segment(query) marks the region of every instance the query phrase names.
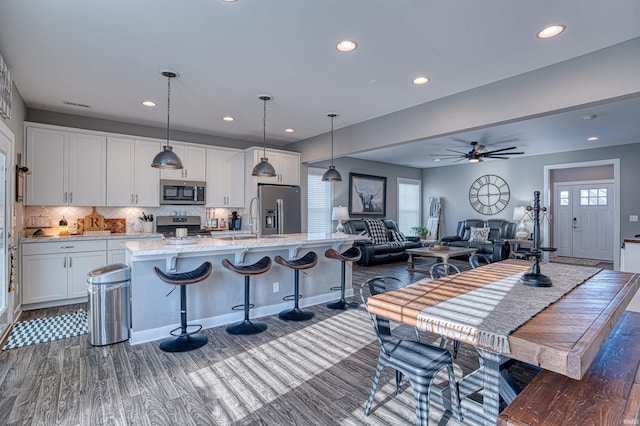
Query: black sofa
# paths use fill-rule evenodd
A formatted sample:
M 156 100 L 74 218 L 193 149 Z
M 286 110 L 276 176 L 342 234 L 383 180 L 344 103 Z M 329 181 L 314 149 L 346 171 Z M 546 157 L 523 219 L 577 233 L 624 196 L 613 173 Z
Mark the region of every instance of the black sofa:
M 399 232 L 395 221 L 390 219 L 381 219 L 387 228 L 388 239 L 392 242 L 382 243 L 374 243 L 369 240 L 358 240 L 354 242 L 354 246 L 358 247 L 362 253 L 361 259 L 357 263 L 361 265 L 366 266 L 397 261 L 404 261 L 408 259 L 408 254 L 404 251 L 409 248 L 418 248 L 422 246 L 419 238 L 414 236 L 404 236 L 408 241 L 398 242 L 394 242 L 391 236 L 391 231 Z M 353 219 L 344 223 L 344 233 L 357 235 L 366 230 L 363 219 Z
M 515 231 L 515 223 L 506 220 L 498 219 L 483 220 L 473 219 L 470 219 L 458 222 L 456 235 L 442 237 L 441 241 L 443 245 L 454 247 L 475 248 L 479 249 L 476 253 L 486 255 L 493 263 L 502 260 L 509 258 L 510 246 L 508 239 L 514 239 Z M 470 227 L 481 228 L 490 228 L 488 242 L 484 243 L 478 242 L 469 242 L 471 234 Z

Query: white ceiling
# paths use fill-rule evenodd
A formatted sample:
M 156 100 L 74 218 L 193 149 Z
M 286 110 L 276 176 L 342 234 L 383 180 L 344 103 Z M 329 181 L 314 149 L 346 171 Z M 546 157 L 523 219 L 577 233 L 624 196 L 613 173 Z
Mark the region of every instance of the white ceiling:
M 275 97 L 267 106 L 267 144 L 278 147 L 326 133 L 330 125 L 326 113 L 339 112 L 338 129 L 567 60 L 640 36 L 640 3 L 636 0 L 529 1 L 461 0 L 455 2 L 414 0 L 239 0 L 233 4 L 217 0 L 1 0 L 0 5 L 0 50 L 12 72 L 14 81 L 29 108 L 128 122 L 158 127 L 166 126 L 166 79 L 159 74 L 160 69 L 176 70 L 181 76 L 172 82 L 171 129 L 260 143 L 262 139 L 262 103 L 257 97 L 264 92 Z M 544 123 L 528 121 L 456 135 L 459 140 L 483 140 L 492 149 L 512 145 L 531 153 L 547 150 L 569 150 L 584 145 L 585 128 L 579 110 L 541 119 Z M 589 112 L 599 116 L 589 124 L 606 123 L 612 140 L 628 141 L 633 130 L 638 142 L 638 99 L 602 106 Z M 362 158 L 422 167 L 434 166 L 431 155 L 450 147 L 450 138 L 426 144 L 420 142 L 357 155 Z M 534 36 L 539 29 L 550 23 L 564 23 L 568 30 L 555 39 L 540 41 Z M 347 54 L 336 51 L 335 44 L 346 37 L 359 42 L 358 50 Z M 432 78 L 427 86 L 414 86 L 410 81 L 421 74 Z M 91 105 L 89 109 L 67 106 L 62 101 Z M 157 108 L 142 107 L 142 100 L 156 100 Z M 225 114 L 237 118 L 232 124 L 220 120 Z M 287 126 L 296 129 L 294 134 L 283 133 Z M 460 142 L 460 151 L 468 151 L 467 146 Z

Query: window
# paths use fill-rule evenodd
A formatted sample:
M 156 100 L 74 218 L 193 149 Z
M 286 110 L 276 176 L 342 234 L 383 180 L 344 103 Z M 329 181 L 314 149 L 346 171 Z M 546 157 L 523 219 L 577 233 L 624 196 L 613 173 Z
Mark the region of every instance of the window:
M 331 218 L 332 202 L 332 184 L 321 180 L 323 174 L 325 170 L 317 168 L 308 168 L 308 220 L 307 229 L 309 233 L 327 233 L 333 231 Z
M 400 232 L 406 235 L 412 235 L 411 228 L 422 224 L 421 217 L 421 180 L 402 178 L 398 178 L 398 225 Z
M 580 205 L 583 206 L 592 205 L 590 206 L 599 205 L 607 205 L 608 203 L 607 188 L 594 188 L 592 189 L 580 190 Z
M 569 195 L 569 191 L 560 191 L 560 205 L 563 206 L 568 206 L 570 201 Z

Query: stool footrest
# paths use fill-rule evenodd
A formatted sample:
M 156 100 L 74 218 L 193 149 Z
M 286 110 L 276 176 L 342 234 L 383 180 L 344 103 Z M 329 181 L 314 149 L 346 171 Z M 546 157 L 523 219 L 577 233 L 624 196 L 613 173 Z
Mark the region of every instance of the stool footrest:
M 231 308 L 233 310 L 244 310 L 245 306 L 244 304 L 238 304 L 240 305 L 236 305 Z M 253 309 L 255 305 L 253 304 L 249 304 L 248 307 L 249 309 Z
M 190 324 L 186 326 L 189 327 L 197 327 L 197 329 L 196 330 L 185 333 L 179 332 L 181 333 L 176 333 L 176 331 L 182 330 L 182 327 L 180 326 L 170 331 L 170 335 L 178 337 L 183 336 L 189 336 L 197 333 L 202 330 L 202 325 L 196 324 Z
M 334 286 L 336 287 L 331 287 L 330 290 L 333 291 L 341 290 L 343 288 L 340 286 Z
M 288 295 L 283 297 L 282 300 L 285 301 L 290 301 L 295 300 L 295 296 L 293 293 L 292 295 Z M 298 299 L 301 299 L 303 297 L 302 295 L 298 295 Z

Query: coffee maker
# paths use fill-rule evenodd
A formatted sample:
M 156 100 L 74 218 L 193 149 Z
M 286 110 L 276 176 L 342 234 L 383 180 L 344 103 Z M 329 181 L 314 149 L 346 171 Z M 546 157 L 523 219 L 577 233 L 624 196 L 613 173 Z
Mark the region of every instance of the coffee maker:
M 232 215 L 228 217 L 228 229 L 231 230 L 241 230 L 241 218 L 242 217 L 238 216 L 237 211 L 232 211 Z

